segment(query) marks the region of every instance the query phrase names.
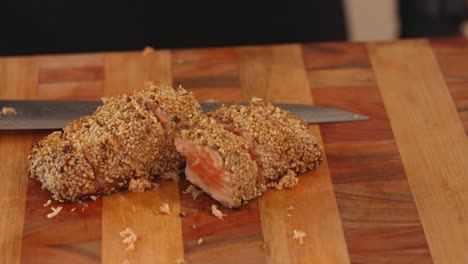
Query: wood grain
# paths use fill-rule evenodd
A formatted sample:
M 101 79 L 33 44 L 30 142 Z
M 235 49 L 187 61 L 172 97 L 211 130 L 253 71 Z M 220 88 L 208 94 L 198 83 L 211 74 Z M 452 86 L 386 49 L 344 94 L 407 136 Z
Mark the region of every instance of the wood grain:
M 343 233 L 342 226 L 338 211 L 328 168 L 326 160 L 318 170 L 301 175 L 299 184 L 293 190 L 271 191 L 260 197 L 259 201 L 262 223 L 269 263 L 299 263 L 306 260 L 311 263 L 348 263 L 349 259 Z M 289 45 L 285 46 L 259 47 L 247 47 L 238 49 L 240 60 L 240 72 L 243 95 L 247 99 L 253 96 L 260 97 L 270 101 L 278 101 L 296 103 L 312 103 L 307 79 L 302 58 L 301 48 L 297 45 Z M 291 238 L 293 229 L 304 230 L 308 236 L 302 246 Z M 319 126 L 312 126 L 311 130 L 321 141 Z M 295 208 L 291 218 L 287 216 L 287 209 L 290 205 Z
M 311 83 L 312 93 L 316 104 L 343 109 L 369 116 L 369 120 L 358 122 L 324 124 L 320 125 L 334 188 L 343 225 L 351 263 L 431 263 L 431 257 L 422 226 L 406 176 L 399 152 L 380 93 L 376 85 L 356 85 L 353 81 L 346 85 L 318 87 Z M 304 57 L 306 65 L 314 65 L 308 71 L 336 65 L 341 69 L 362 67 L 373 74 L 365 45 L 356 43 L 349 45 L 341 45 L 339 52 L 331 53 L 326 51 L 335 49 L 336 45 L 332 43 L 329 49 L 327 44 L 320 45 L 318 51 L 314 45 L 304 49 Z M 338 64 L 340 56 L 354 63 Z M 325 49 L 325 59 L 319 54 Z
M 0 132 L 0 159 L 2 164 L 0 167 L 0 177 L 2 181 L 0 188 L 1 197 L 0 202 L 0 246 L 2 253 L 0 256 L 0 263 L 20 263 L 21 241 L 25 212 L 26 189 L 28 177 L 27 166 L 27 157 L 32 141 L 32 137 L 30 133 Z M 37 80 L 37 60 L 33 57 L 13 57 L 11 58 L 0 58 L 0 99 L 20 99 L 27 98 L 31 99 L 35 97 L 35 88 Z
M 52 201 L 48 208 L 43 206 L 47 201 L 51 199 L 50 193 L 41 189 L 41 184 L 33 179 L 29 179 L 27 183 L 27 197 L 25 211 L 24 227 L 22 240 L 23 244 L 21 255 L 21 263 L 63 263 L 72 260 L 81 263 L 99 263 L 101 258 L 101 221 L 102 199 L 99 199 L 95 202 L 88 200 L 81 204 L 77 203 L 60 203 L 56 201 Z M 56 207 L 63 206 L 62 210 L 55 218 L 49 219 L 45 216 L 51 212 L 51 207 Z M 42 132 L 34 134 L 33 141 L 36 142 L 48 133 Z
M 122 193 L 103 197 L 102 263 L 111 263 L 126 260 L 137 263 L 173 263 L 178 259 L 183 259 L 183 246 L 181 230 L 181 222 L 178 214 L 180 210 L 179 191 L 178 184 L 171 182 L 163 182 L 158 190 L 153 192 L 135 193 Z M 152 78 L 158 83 L 171 84 L 170 71 L 170 56 L 165 50 L 161 53 L 151 50 L 144 52 L 135 52 L 107 54 L 105 60 L 105 86 L 106 96 L 115 94 L 130 93 L 134 90 L 142 88 L 142 84 Z M 133 229 L 139 237 L 136 246 L 136 251 L 126 252 L 119 233 L 128 227 Z M 154 214 L 162 203 L 168 203 L 174 215 L 158 215 Z M 136 212 L 131 211 L 134 204 L 136 208 Z
M 456 263 L 462 260 L 468 259 L 468 225 L 466 220 L 468 216 L 468 196 L 466 191 L 468 187 L 468 182 L 466 178 L 461 176 L 467 174 L 466 165 L 468 161 L 468 149 L 465 132 L 458 116 L 453 102 L 428 42 L 423 40 L 416 40 L 391 43 L 368 44 L 370 57 L 395 136 L 395 137 L 424 228 L 432 255 L 436 263 Z
M 77 55 L 56 55 L 42 56 L 38 58 L 38 78 L 37 95 L 38 99 L 57 100 L 68 100 L 77 99 L 78 94 L 80 100 L 97 100 L 103 95 L 104 81 L 104 54 L 79 54 Z
M 226 209 L 207 195 L 202 193 L 195 201 L 191 195 L 184 192 L 189 185 L 189 181 L 183 180 L 181 184 L 181 210 L 187 214 L 182 220 L 182 230 L 184 242 L 185 259 L 190 263 L 265 263 L 266 259 L 261 222 L 258 205 L 258 200 L 251 201 L 240 210 L 232 210 Z M 180 81 L 183 86 L 190 90 L 199 101 L 215 100 L 222 102 L 226 101 L 230 102 L 243 100 L 240 87 L 237 53 L 231 47 L 222 49 L 196 49 L 185 51 L 175 51 L 172 68 L 175 80 Z M 228 215 L 223 222 L 211 215 L 211 204 L 216 204 Z M 202 239 L 202 243 L 198 244 L 199 239 Z

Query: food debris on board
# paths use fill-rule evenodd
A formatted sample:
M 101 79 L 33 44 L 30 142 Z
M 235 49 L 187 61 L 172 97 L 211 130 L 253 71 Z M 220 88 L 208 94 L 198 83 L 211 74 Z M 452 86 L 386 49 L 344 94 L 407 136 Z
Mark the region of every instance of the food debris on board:
M 47 213 L 47 218 L 49 218 L 49 219 L 54 217 L 58 215 L 61 211 L 64 208 L 61 206 L 56 207 L 58 208 L 52 207 L 51 208 L 52 212 L 48 214 Z
M 191 194 L 192 197 L 194 201 L 195 201 L 200 194 L 204 191 L 198 188 L 194 185 L 189 185 L 185 191 L 182 192 L 185 194 Z
M 294 207 L 293 206 L 289 206 L 287 209 L 287 216 L 289 217 L 293 216 L 292 215 L 290 211 L 294 210 Z
M 199 238 L 197 242 L 199 245 L 203 243 L 203 238 Z
M 136 179 L 131 179 L 128 186 L 128 191 L 133 192 L 143 192 L 147 189 L 151 188 L 152 187 L 152 183 L 146 179 L 138 178 Z
M 164 203 L 160 206 L 159 211 L 159 212 L 164 214 L 171 215 L 171 211 L 169 205 L 166 203 Z
M 136 205 L 132 205 L 131 209 L 134 214 L 137 210 L 136 209 Z
M 126 251 L 133 250 L 135 249 L 135 242 L 137 241 L 138 237 L 137 235 L 131 228 L 127 227 L 127 228 L 119 233 L 121 238 L 123 238 L 122 243 L 127 245 Z
M 12 116 L 17 114 L 16 110 L 12 107 L 3 107 L 1 113 L 2 115 L 7 116 Z
M 218 209 L 216 204 L 215 206 L 214 203 L 211 207 L 211 211 L 214 216 L 221 220 L 224 220 L 224 216 L 227 216 L 227 214 L 225 214 Z
M 188 262 L 183 259 L 178 259 L 174 262 L 177 264 L 188 264 Z
M 44 202 L 43 207 L 46 207 L 50 205 L 52 201 L 49 199 L 45 204 Z
M 300 244 L 303 244 L 304 242 L 304 238 L 308 236 L 307 235 L 304 231 L 300 230 L 293 230 L 293 239 L 295 240 L 299 240 Z
M 161 179 L 166 180 L 172 180 L 174 182 L 178 182 L 180 179 L 179 174 L 175 172 L 166 172 L 161 175 Z

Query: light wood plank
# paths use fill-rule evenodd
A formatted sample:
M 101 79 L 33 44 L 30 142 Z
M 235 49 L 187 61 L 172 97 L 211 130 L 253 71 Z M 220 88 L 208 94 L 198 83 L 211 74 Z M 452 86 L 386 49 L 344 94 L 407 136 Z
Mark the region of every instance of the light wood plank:
M 24 220 L 27 183 L 28 179 L 27 164 L 27 158 L 32 142 L 32 137 L 30 133 L 18 133 L 2 132 L 0 135 L 0 177 L 2 184 L 0 184 L 0 247 L 2 252 L 0 255 L 0 263 L 20 263 L 21 242 Z M 9 58 L 0 58 L 0 99 L 17 99 L 34 98 L 37 78 L 37 62 L 35 58 L 29 57 L 18 58 L 13 57 Z
M 103 231 L 102 244 L 103 252 L 102 257 L 103 263 L 114 263 L 127 259 L 133 263 L 174 263 L 178 259 L 183 259 L 183 248 L 181 226 L 181 222 L 178 214 L 180 210 L 179 188 L 177 183 L 169 182 L 163 182 L 158 190 L 141 193 L 122 193 L 103 197 Z M 130 93 L 134 90 L 142 88 L 144 82 L 152 79 L 157 83 L 170 85 L 172 80 L 170 73 L 170 53 L 166 51 L 155 51 L 151 50 L 146 52 L 112 53 L 106 55 L 105 76 L 105 86 L 106 96 L 125 93 Z M 128 227 L 132 228 L 139 237 L 135 251 L 125 253 L 125 248 L 118 233 Z M 155 215 L 153 210 L 157 210 L 162 203 L 168 203 L 174 215 Z M 132 205 L 136 205 L 136 212 L 132 211 Z
M 443 77 L 428 42 L 423 40 L 413 40 L 394 43 L 381 43 L 368 45 L 371 60 L 379 87 L 387 110 L 407 175 L 417 206 L 433 258 L 436 263 L 458 263 L 468 259 L 468 182 L 467 176 L 468 152 L 468 141 Z
M 334 194 L 327 162 L 325 161 L 317 171 L 301 175 L 299 184 L 293 190 L 271 191 L 262 196 L 259 201 L 262 225 L 268 256 L 269 263 L 320 263 L 350 263 L 341 222 Z M 311 104 L 312 99 L 302 57 L 301 47 L 297 45 L 288 45 L 286 46 L 258 47 L 248 47 L 238 49 L 240 60 L 240 72 L 242 89 L 244 97 L 248 99 L 254 96 L 263 98 L 269 101 Z M 307 237 L 303 245 L 292 239 L 292 233 L 295 228 L 307 232 Z M 311 131 L 321 140 L 319 126 L 311 126 Z M 292 218 L 287 216 L 289 206 L 293 206 Z

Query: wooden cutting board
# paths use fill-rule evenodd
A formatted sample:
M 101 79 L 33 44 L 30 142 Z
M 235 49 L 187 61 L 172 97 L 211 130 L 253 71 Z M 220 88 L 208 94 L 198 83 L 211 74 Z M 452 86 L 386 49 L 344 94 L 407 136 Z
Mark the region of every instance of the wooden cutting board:
M 292 190 L 272 191 L 238 210 L 220 209 L 227 214 L 223 222 L 210 214 L 210 206 L 216 202 L 204 194 L 195 200 L 184 192 L 189 182 L 162 182 L 159 188 L 143 193 L 121 193 L 79 203 L 61 204 L 54 201 L 49 207 L 42 206 L 51 196 L 27 175 L 27 157 L 32 145 L 51 131 L 0 132 L 0 263 L 121 263 L 127 259 L 130 263 L 173 263 L 184 259 L 189 263 L 460 263 L 468 262 L 468 139 L 468 41 L 464 39 L 443 40 L 415 40 L 386 43 L 334 43 L 162 51 L 127 52 L 0 58 L 0 99 L 78 99 L 93 100 L 138 89 L 146 79 L 164 84 L 181 85 L 193 92 L 197 100 L 244 101 L 255 95 L 269 101 L 312 104 L 341 108 L 370 116 L 370 120 L 361 122 L 314 125 L 309 128 L 324 144 L 326 159 L 318 170 L 301 175 L 299 185 Z M 133 228 L 139 237 L 134 251 L 126 251 L 119 233 L 127 227 Z M 153 213 L 163 203 L 168 203 L 173 213 L 169 216 Z M 292 239 L 293 229 L 307 232 L 304 244 Z M 63 206 L 62 212 L 51 220 L 45 216 L 51 212 L 50 206 Z

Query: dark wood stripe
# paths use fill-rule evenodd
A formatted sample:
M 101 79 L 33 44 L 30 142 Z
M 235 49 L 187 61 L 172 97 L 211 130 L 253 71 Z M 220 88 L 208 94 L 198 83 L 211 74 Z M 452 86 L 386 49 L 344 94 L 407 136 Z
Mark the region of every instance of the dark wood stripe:
M 450 39 L 432 39 L 430 42 L 431 45 L 445 80 L 449 83 L 459 81 L 468 81 L 468 71 L 466 70 L 468 67 L 468 60 L 464 59 L 468 57 L 468 49 L 466 48 L 468 44 L 468 39 L 464 38 L 452 38 Z

